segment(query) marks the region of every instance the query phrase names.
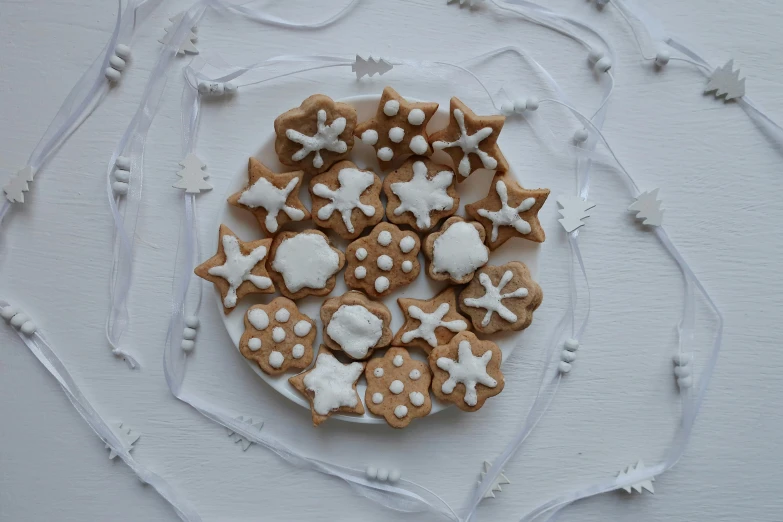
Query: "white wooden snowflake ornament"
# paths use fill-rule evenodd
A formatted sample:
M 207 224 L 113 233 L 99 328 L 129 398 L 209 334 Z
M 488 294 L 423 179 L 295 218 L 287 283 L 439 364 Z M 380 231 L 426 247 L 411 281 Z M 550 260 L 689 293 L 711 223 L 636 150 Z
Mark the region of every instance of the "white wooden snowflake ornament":
M 629 211 L 636 212 L 636 218 L 643 221 L 643 225 L 661 226 L 662 224 L 664 209 L 661 208 L 662 201 L 658 197 L 659 188 L 653 189 L 655 190 L 642 192 L 632 204 L 628 208 Z
M 502 490 L 501 485 L 512 484 L 503 473 L 502 470 L 492 485 L 487 491 L 482 498 L 484 499 L 491 498 L 495 498 L 495 492 L 501 492 Z M 491 465 L 488 461 L 484 461 L 483 465 L 483 469 L 480 474 L 480 478 L 478 482 L 479 486 L 482 483 L 487 473 L 491 467 Z
M 745 92 L 745 78 L 740 79 L 740 69 L 734 70 L 734 59 L 727 62 L 724 66 L 716 68 L 710 77 L 708 82 L 704 90 L 704 94 L 713 93 L 717 99 L 725 95 L 724 101 L 729 101 L 744 96 Z
M 561 195 L 557 198 L 557 202 L 561 208 L 559 212 L 563 217 L 558 220 L 564 228 L 566 232 L 570 233 L 586 224 L 582 221 L 591 215 L 587 211 L 595 207 L 596 204 L 576 196 Z
M 207 191 L 213 188 L 205 179 L 208 175 L 202 170 L 207 166 L 193 153 L 189 153 L 179 164 L 184 168 L 177 173 L 181 178 L 173 187 L 185 190 L 187 194 L 197 194 L 203 191 Z
M 359 79 L 365 76 L 371 77 L 376 74 L 380 76 L 393 69 L 393 65 L 382 58 L 378 59 L 375 59 L 371 56 L 366 60 L 357 54 L 354 62 L 352 65 L 352 72 L 356 73 L 356 78 Z
M 27 166 L 20 170 L 7 181 L 3 188 L 7 200 L 13 203 L 24 203 L 24 192 L 29 191 L 29 183 L 33 181 L 34 173 L 31 166 Z
M 646 490 L 654 495 L 654 488 L 652 483 L 655 479 L 653 478 L 636 483 L 629 486 L 625 486 L 621 488 L 630 494 L 634 491 L 641 494 L 645 490 Z M 639 460 L 636 465 L 627 467 L 624 471 L 620 471 L 617 476 L 618 480 L 626 478 L 633 473 L 643 471 L 646 469 L 643 461 Z

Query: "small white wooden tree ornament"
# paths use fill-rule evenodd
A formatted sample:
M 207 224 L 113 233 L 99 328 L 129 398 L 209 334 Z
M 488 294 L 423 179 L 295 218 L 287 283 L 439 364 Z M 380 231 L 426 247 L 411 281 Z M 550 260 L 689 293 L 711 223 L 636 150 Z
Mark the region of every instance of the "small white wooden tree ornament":
M 501 486 L 507 484 L 512 484 L 507 478 L 501 471 L 496 480 L 483 496 L 483 499 L 491 498 L 495 498 L 495 492 L 501 492 L 502 490 Z M 480 479 L 477 484 L 481 484 L 484 478 L 491 467 L 491 465 L 488 461 L 484 461 L 483 466 L 483 470 L 480 475 Z
M 642 220 L 644 225 L 661 226 L 662 224 L 664 209 L 661 209 L 662 202 L 658 197 L 659 188 L 653 189 L 655 190 L 642 192 L 632 204 L 628 208 L 629 211 L 636 212 L 636 218 Z
M 231 440 L 241 446 L 243 451 L 246 451 L 251 445 L 253 441 L 249 441 L 240 435 L 229 429 L 228 430 L 228 435 Z M 248 417 L 241 416 L 234 419 L 246 424 L 250 427 L 259 432 L 263 426 L 264 422 L 263 421 L 254 422 L 252 418 Z
M 376 74 L 380 76 L 393 69 L 393 65 L 381 58 L 375 59 L 370 56 L 366 60 L 357 54 L 354 62 L 352 65 L 352 71 L 355 72 L 357 79 L 367 76 L 371 77 Z
M 198 37 L 195 32 L 197 28 L 193 27 L 178 49 L 177 54 L 182 55 L 186 53 L 193 54 L 198 54 L 199 52 L 194 44 Z M 184 12 L 168 19 L 172 23 L 165 28 L 166 35 L 160 38 L 159 42 L 163 44 L 168 44 L 185 13 Z
M 740 69 L 734 70 L 734 59 L 727 62 L 724 66 L 716 68 L 710 77 L 708 82 L 704 90 L 704 94 L 713 93 L 717 99 L 725 95 L 724 101 L 729 101 L 744 96 L 745 92 L 745 78 L 740 79 Z
M 8 180 L 3 189 L 7 199 L 13 203 L 24 203 L 24 192 L 29 191 L 29 183 L 33 181 L 34 173 L 31 167 L 27 166 L 19 171 Z
M 212 190 L 213 187 L 204 179 L 209 175 L 203 170 L 206 166 L 194 153 L 190 153 L 179 164 L 184 168 L 177 173 L 181 178 L 173 187 L 180 189 L 184 189 L 186 193 L 192 194 L 196 194 L 202 191 Z
M 585 225 L 583 220 L 591 215 L 587 211 L 596 206 L 596 204 L 576 196 L 561 195 L 556 199 L 561 208 L 559 212 L 563 217 L 558 220 L 566 231 L 569 233 Z
M 655 480 L 654 477 L 650 479 L 642 481 L 632 485 L 623 487 L 626 492 L 630 494 L 634 491 L 640 494 L 645 490 L 646 490 L 654 495 L 654 488 L 652 482 Z M 626 477 L 633 472 L 643 471 L 645 468 L 644 462 L 640 460 L 633 466 L 628 466 L 625 470 L 618 473 L 617 478 L 621 479 Z
M 113 430 L 122 443 L 123 447 L 129 451 L 133 449 L 135 443 L 140 438 L 140 434 L 134 431 L 129 427 L 125 425 L 122 422 L 112 423 Z M 110 450 L 109 458 L 112 459 L 116 458 L 117 454 L 107 443 L 105 447 Z

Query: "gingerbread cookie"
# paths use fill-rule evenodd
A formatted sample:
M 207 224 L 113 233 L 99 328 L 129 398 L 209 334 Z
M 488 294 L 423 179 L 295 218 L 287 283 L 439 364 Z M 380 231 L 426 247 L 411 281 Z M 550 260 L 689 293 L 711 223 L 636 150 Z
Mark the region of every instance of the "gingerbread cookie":
M 265 262 L 272 240 L 268 239 L 249 242 L 243 242 L 225 225 L 221 225 L 219 231 L 217 253 L 194 269 L 195 274 L 204 279 L 213 283 L 221 294 L 225 315 L 229 314 L 236 306 L 239 299 L 248 294 L 259 293 L 273 293 L 275 289 L 265 266 Z
M 348 364 L 342 364 L 327 350 L 325 346 L 321 346 L 314 367 L 289 379 L 289 383 L 307 398 L 311 404 L 312 417 L 314 426 L 318 426 L 334 413 L 347 413 L 364 414 L 364 408 L 356 388 L 358 380 L 365 368 L 365 363 L 355 362 Z
M 491 250 L 496 249 L 512 237 L 519 237 L 537 242 L 543 242 L 545 238 L 545 233 L 538 218 L 538 213 L 550 193 L 549 189 L 537 189 L 531 190 L 522 188 L 513 178 L 510 174 L 498 172 L 495 176 L 488 195 L 483 199 L 472 204 L 466 205 L 465 210 L 472 218 L 478 221 L 484 226 L 487 237 L 487 243 Z
M 291 299 L 298 299 L 310 295 L 322 296 L 331 293 L 336 283 L 336 275 L 342 268 L 345 262 L 345 257 L 339 249 L 333 247 L 325 234 L 316 230 L 309 229 L 301 232 L 283 232 L 277 235 L 272 243 L 269 259 L 270 276 L 278 285 L 280 293 Z
M 393 224 L 382 222 L 375 226 L 369 235 L 352 242 L 346 249 L 348 264 L 345 275 L 345 281 L 348 287 L 362 290 L 370 296 L 377 298 L 387 294 L 397 288 L 411 283 L 419 275 L 420 265 L 417 257 L 421 243 L 416 233 L 404 232 Z
M 275 149 L 281 163 L 315 174 L 323 172 L 336 162 L 346 158 L 353 145 L 353 135 L 357 120 L 357 114 L 353 107 L 344 103 L 337 103 L 327 96 L 320 94 L 307 97 L 298 108 L 292 109 L 277 117 L 274 122 L 274 126 L 276 134 Z
M 383 219 L 384 209 L 380 199 L 380 194 L 382 183 L 379 177 L 372 171 L 358 169 L 355 164 L 349 161 L 342 161 L 332 166 L 328 171 L 313 178 L 310 183 L 310 190 L 312 197 L 312 209 L 313 219 L 318 226 L 335 230 L 344 239 L 356 239 L 366 227 L 375 225 Z
M 392 334 L 389 326 L 391 322 L 391 313 L 383 303 L 372 301 L 360 292 L 350 291 L 341 296 L 328 299 L 323 303 L 320 312 L 321 320 L 324 327 L 323 343 L 333 350 L 341 350 L 352 359 L 364 359 L 370 355 L 373 349 L 387 346 L 391 343 Z
M 386 87 L 383 91 L 375 117 L 358 125 L 355 131 L 355 135 L 360 138 L 362 142 L 375 148 L 381 168 L 386 169 L 391 162 L 414 154 L 419 155 L 429 155 L 431 151 L 426 130 L 427 125 L 438 108 L 438 103 L 420 103 L 408 102 L 390 87 Z
M 437 224 L 440 220 L 453 214 L 458 210 L 460 199 L 456 189 L 456 177 L 451 169 L 437 164 L 426 158 L 414 157 L 405 162 L 401 167 L 387 175 L 383 184 L 384 192 L 387 198 L 387 212 L 389 220 L 397 224 L 406 224 L 420 231 L 428 230 Z
M 528 268 L 521 262 L 513 261 L 501 266 L 487 266 L 479 270 L 479 275 L 459 295 L 460 309 L 469 316 L 476 331 L 488 334 L 500 331 L 518 331 L 526 328 L 531 324 L 534 312 L 541 304 L 543 296 L 540 286 L 531 278 Z
M 298 198 L 298 189 L 304 175 L 303 171 L 283 173 L 278 174 L 273 172 L 256 159 L 250 157 L 248 168 L 248 185 L 242 190 L 230 196 L 227 201 L 232 205 L 249 211 L 253 213 L 264 233 L 271 236 L 278 231 L 280 227 L 289 221 L 302 221 L 310 218 L 310 213 Z
M 466 222 L 462 218 L 455 216 L 448 219 L 439 231 L 430 234 L 426 237 L 424 245 L 424 253 L 430 261 L 428 268 L 428 275 L 435 280 L 448 280 L 454 284 L 464 284 L 469 282 L 473 277 L 475 270 L 486 264 L 489 258 L 489 251 L 484 244 L 485 234 L 484 228 L 478 222 Z
M 407 350 L 403 348 L 391 347 L 382 358 L 373 358 L 368 362 L 365 374 L 367 385 L 365 396 L 365 402 L 369 411 L 376 415 L 383 416 L 388 424 L 394 428 L 404 428 L 415 418 L 427 416 L 431 410 L 431 400 L 429 392 L 431 374 L 427 363 L 411 359 Z
M 313 345 L 317 332 L 315 321 L 300 312 L 294 302 L 284 297 L 278 297 L 266 305 L 255 305 L 250 308 L 244 318 L 245 330 L 239 342 L 240 351 L 245 358 L 255 361 L 264 372 L 270 375 L 279 375 L 293 368 L 301 370 L 309 366 L 313 358 Z
M 428 353 L 435 347 L 448 343 L 455 334 L 468 329 L 466 318 L 459 314 L 456 301 L 456 290 L 452 287 L 447 287 L 444 291 L 429 300 L 420 300 L 409 298 L 398 298 L 397 302 L 402 311 L 405 318 L 405 322 L 393 339 L 392 344 L 396 346 L 402 345 L 421 348 Z
M 463 411 L 476 411 L 482 407 L 486 399 L 500 393 L 504 387 L 504 376 L 500 369 L 503 354 L 494 342 L 479 340 L 472 332 L 461 332 L 453 337 L 448 344 L 436 347 L 429 355 L 429 364 L 433 374 L 432 391 L 438 399 L 454 403 Z
M 461 181 L 475 171 L 480 168 L 505 172 L 509 169 L 508 163 L 497 145 L 497 139 L 505 121 L 505 116 L 478 116 L 456 97 L 452 97 L 450 101 L 450 117 L 448 127 L 430 136 L 430 142 L 434 150 L 444 150 L 453 160 L 455 168 L 462 178 L 457 181 Z

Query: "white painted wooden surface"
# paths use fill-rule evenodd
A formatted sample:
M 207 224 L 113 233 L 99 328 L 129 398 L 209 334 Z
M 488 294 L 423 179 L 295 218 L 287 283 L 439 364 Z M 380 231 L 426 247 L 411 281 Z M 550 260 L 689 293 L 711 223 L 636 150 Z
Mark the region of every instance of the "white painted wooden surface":
M 132 372 L 110 355 L 103 337 L 112 229 L 103 192 L 105 162 L 139 101 L 167 18 L 187 4 L 168 1 L 141 31 L 131 65 L 122 82 L 37 179 L 28 204 L 11 214 L 0 257 L 0 295 L 23 304 L 45 329 L 80 384 L 105 416 L 127 422 L 143 434 L 134 455 L 177 486 L 209 521 L 274 520 L 430 520 L 424 516 L 396 514 L 355 496 L 340 481 L 293 469 L 271 453 L 255 447 L 243 454 L 218 427 L 169 396 L 160 368 L 181 212 L 173 184 L 180 153 L 179 123 L 180 73 L 174 69 L 147 147 L 145 190 L 139 224 L 129 340 L 143 361 L 143 371 Z M 779 355 L 783 285 L 778 266 L 782 253 L 781 152 L 773 150 L 740 109 L 700 96 L 703 78 L 689 67 L 672 65 L 659 75 L 641 64 L 630 32 L 613 9 L 600 13 L 582 0 L 553 0 L 546 3 L 588 19 L 607 32 L 618 49 L 617 82 L 605 132 L 644 189 L 661 186 L 669 231 L 724 310 L 727 327 L 723 352 L 691 444 L 678 467 L 657 479 L 655 496 L 608 495 L 569 508 L 560 520 L 781 521 L 781 359 Z M 562 490 L 611 474 L 640 458 L 653 462 L 667 448 L 679 412 L 671 365 L 681 294 L 678 272 L 653 238 L 634 226 L 624 209 L 629 203 L 612 168 L 597 169 L 592 194 L 598 204 L 581 239 L 594 295 L 591 322 L 577 360 L 551 410 L 505 472 L 513 483 L 481 507 L 481 520 L 511 520 Z M 566 302 L 566 254 L 553 198 L 541 214 L 550 239 L 540 250 L 540 282 L 547 298 L 506 369 L 507 389 L 478 414 L 444 413 L 399 432 L 381 427 L 329 422 L 317 430 L 309 428 L 309 413 L 275 394 L 254 375 L 229 343 L 214 306 L 206 304 L 187 388 L 268 421 L 265 429 L 316 455 L 350 466 L 392 465 L 459 507 L 470 492 L 483 460 L 497 456 L 526 412 L 536 387 L 537 355 Z M 54 382 L 5 325 L 0 332 L 0 520 L 125 520 L 172 521 L 176 515 L 150 488 L 143 487 L 122 463 L 109 461 L 101 443 L 77 415 Z M 511 42 L 525 47 L 552 72 L 581 108 L 594 108 L 599 96 L 583 52 L 568 40 L 523 21 L 503 18 L 492 7 L 473 12 L 433 0 L 398 2 L 366 0 L 346 20 L 319 32 L 291 32 L 209 13 L 200 27 L 200 47 L 242 64 L 283 53 L 377 54 L 408 58 L 459 60 Z M 0 172 L 20 168 L 69 89 L 106 42 L 116 6 L 110 2 L 83 0 L 79 2 L 0 2 Z M 717 63 L 733 57 L 748 77 L 748 92 L 783 122 L 782 6 L 772 0 L 739 5 L 731 0 L 661 0 L 648 8 Z M 343 74 L 307 74 L 241 93 L 233 103 L 209 105 L 204 111 L 199 151 L 218 190 L 200 199 L 203 239 L 210 236 L 225 184 L 270 133 L 273 117 L 315 91 L 338 97 L 381 90 L 387 79 L 356 83 Z M 550 186 L 554 195 L 574 189 L 570 162 L 551 156 L 524 124 L 509 124 L 501 139 L 505 154 L 531 186 Z M 402 92 L 444 102 L 453 92 L 480 111 L 489 107 L 469 78 L 452 72 L 420 78 L 401 69 L 387 78 Z M 542 82 L 510 56 L 475 67 L 492 89 L 547 96 Z M 268 4 L 273 12 L 312 21 L 327 9 L 296 9 L 303 1 Z M 565 136 L 576 123 L 551 110 L 540 114 Z M 701 310 L 702 347 L 714 322 Z

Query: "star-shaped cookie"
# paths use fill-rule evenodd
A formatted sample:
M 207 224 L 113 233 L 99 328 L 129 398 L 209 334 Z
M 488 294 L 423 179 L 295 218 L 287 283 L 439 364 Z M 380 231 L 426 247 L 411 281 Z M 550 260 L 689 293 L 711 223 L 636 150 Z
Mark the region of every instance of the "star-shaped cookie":
M 437 346 L 448 343 L 456 333 L 467 330 L 469 325 L 467 318 L 460 314 L 457 307 L 455 287 L 447 287 L 443 292 L 428 300 L 421 300 L 409 298 L 398 298 L 397 302 L 404 315 L 405 322 L 393 339 L 392 345 L 418 347 L 428 353 Z
M 538 218 L 538 213 L 544 204 L 550 192 L 549 189 L 526 189 L 520 186 L 510 174 L 499 172 L 495 176 L 486 197 L 465 207 L 467 213 L 484 226 L 487 238 L 487 244 L 491 250 L 498 248 L 509 239 L 513 237 L 519 237 L 539 243 L 545 241 L 545 233 Z
M 274 173 L 256 159 L 250 157 L 248 168 L 248 184 L 245 188 L 229 197 L 228 202 L 232 205 L 249 211 L 254 214 L 263 232 L 269 236 L 275 234 L 279 228 L 289 221 L 302 221 L 310 218 L 310 213 L 300 200 L 298 194 L 300 184 L 304 175 L 304 171 L 299 171 L 283 173 Z
M 393 161 L 405 158 L 413 154 L 418 155 L 430 155 L 431 151 L 426 130 L 427 125 L 438 108 L 438 103 L 410 102 L 406 100 L 390 87 L 386 87 L 383 91 L 375 117 L 356 126 L 355 135 L 364 143 L 374 147 L 381 167 L 385 170 Z
M 454 163 L 455 169 L 460 175 L 459 181 L 463 180 L 476 170 L 482 168 L 504 172 L 510 167 L 497 144 L 497 140 L 505 121 L 505 116 L 478 116 L 456 97 L 452 97 L 450 103 L 450 119 L 447 127 L 430 136 L 430 142 L 434 150 L 442 150 L 450 155 Z
M 219 231 L 217 253 L 194 269 L 195 274 L 204 279 L 213 283 L 221 293 L 225 315 L 229 314 L 236 306 L 239 300 L 247 294 L 259 293 L 263 294 L 274 293 L 275 288 L 264 265 L 273 239 L 266 239 L 249 242 L 243 242 L 225 225 L 221 225 Z

